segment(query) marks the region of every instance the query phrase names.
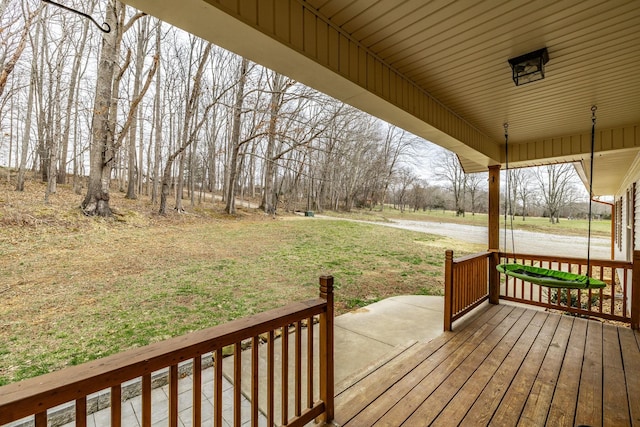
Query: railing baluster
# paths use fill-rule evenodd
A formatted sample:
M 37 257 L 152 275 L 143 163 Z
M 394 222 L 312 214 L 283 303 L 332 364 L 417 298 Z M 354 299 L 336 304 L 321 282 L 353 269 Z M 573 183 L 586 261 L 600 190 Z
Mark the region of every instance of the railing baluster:
M 610 301 L 610 315 L 614 315 L 616 311 L 616 285 L 613 274 L 611 274 L 611 279 L 610 290 L 611 296 Z M 604 276 L 604 273 L 601 273 L 601 276 Z M 604 270 L 604 267 L 603 269 L 600 270 Z
M 241 383 L 242 375 L 241 344 L 240 342 L 236 342 L 234 346 L 234 382 L 233 386 L 234 394 L 233 403 L 233 407 L 234 427 L 240 427 L 241 423 Z
M 178 365 L 171 365 L 169 368 L 169 427 L 177 427 L 178 423 Z
M 86 396 L 75 401 L 75 427 L 86 427 L 87 423 L 87 409 Z
M 302 386 L 302 338 L 302 325 L 300 321 L 295 322 L 295 416 L 298 417 L 301 415 L 302 405 L 302 392 L 301 394 Z
M 289 417 L 288 416 L 288 386 L 289 378 L 288 374 L 289 364 L 288 360 L 289 352 L 289 341 L 288 326 L 286 325 L 282 327 L 282 334 L 281 338 L 282 342 L 282 348 L 281 350 L 282 354 L 281 358 L 282 380 L 282 385 L 281 402 L 282 408 L 281 413 L 282 425 L 287 425 Z
M 323 419 L 326 422 L 332 422 L 334 415 L 334 338 L 333 285 L 333 277 L 329 276 L 324 276 L 320 278 L 320 297 L 327 301 L 326 312 L 320 314 L 319 325 L 319 329 L 320 353 L 319 357 L 320 373 L 320 399 L 325 403 L 325 413 Z
M 118 385 L 111 387 L 111 427 L 121 427 L 121 385 Z
M 222 348 L 215 349 L 214 358 L 214 427 L 223 427 L 223 422 L 222 413 L 223 409 L 222 402 L 222 387 L 223 383 L 222 366 L 223 361 Z
M 623 317 L 627 317 L 627 297 L 628 299 L 627 293 L 628 275 L 628 271 L 625 269 L 624 271 L 622 285 L 621 283 L 622 291 L 622 313 Z M 612 276 L 613 278 L 613 273 Z
M 252 339 L 251 382 L 251 427 L 258 427 L 258 409 L 259 371 L 259 337 L 255 336 Z
M 308 342 L 307 343 L 307 408 L 312 408 L 314 399 L 314 377 L 313 348 L 314 344 L 313 341 L 314 337 L 313 324 L 313 317 L 309 317 L 307 321 Z
M 42 412 L 40 412 L 35 414 L 35 427 L 47 427 L 47 414 L 46 410 Z
M 193 373 L 192 396 L 192 416 L 193 426 L 201 426 L 202 408 L 202 356 L 198 356 L 193 359 Z
M 151 427 L 151 372 L 142 376 L 141 392 L 142 392 L 141 398 L 142 400 L 141 404 L 142 406 L 142 427 Z
M 274 407 L 274 395 L 275 391 L 274 376 L 274 334 L 271 329 L 268 333 L 267 354 L 267 416 L 268 422 L 266 423 L 270 426 L 274 425 L 275 420 Z

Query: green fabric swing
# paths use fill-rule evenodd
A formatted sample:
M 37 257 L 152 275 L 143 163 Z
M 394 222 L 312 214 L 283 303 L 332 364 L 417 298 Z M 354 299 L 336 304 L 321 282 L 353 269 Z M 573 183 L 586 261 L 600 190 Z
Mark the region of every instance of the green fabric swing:
M 498 271 L 506 275 L 524 280 L 539 285 L 556 288 L 585 289 L 597 289 L 607 287 L 606 283 L 600 280 L 577 274 L 538 267 L 519 264 L 515 263 L 509 264 L 500 264 L 496 267 Z
M 597 279 L 591 278 L 585 275 L 579 275 L 573 273 L 514 263 L 504 263 L 496 266 L 497 270 L 506 275 L 539 285 L 554 288 L 585 289 L 598 289 L 606 287 L 607 283 Z M 593 184 L 593 172 L 596 113 L 597 108 L 594 104 L 591 109 L 592 113 L 591 146 L 591 161 L 590 165 L 591 169 L 589 187 L 589 228 L 587 248 L 587 271 L 590 271 L 591 213 L 591 200 Z M 508 123 L 505 123 L 505 148 L 506 168 L 508 172 Z M 505 248 L 506 246 L 506 224 L 507 208 L 505 204 Z M 509 180 L 507 176 L 507 186 L 509 186 Z M 513 238 L 513 222 L 512 224 L 512 240 Z

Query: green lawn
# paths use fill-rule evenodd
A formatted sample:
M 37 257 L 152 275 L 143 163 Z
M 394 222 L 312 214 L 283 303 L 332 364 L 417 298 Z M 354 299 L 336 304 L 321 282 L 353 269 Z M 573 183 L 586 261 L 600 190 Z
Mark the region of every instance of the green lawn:
M 292 302 L 315 297 L 318 293 L 318 276 L 329 273 L 335 277 L 336 308 L 339 313 L 397 294 L 442 294 L 444 251 L 451 247 L 459 254 L 481 251 L 484 246 L 457 243 L 449 239 L 396 229 L 346 221 L 294 217 L 275 220 L 268 219 L 195 221 L 181 224 L 159 222 L 148 226 L 96 222 L 97 226 L 91 233 L 69 230 L 28 233 L 0 243 L 0 267 L 6 274 L 7 287 L 0 308 L 0 384 L 16 381 L 225 322 Z

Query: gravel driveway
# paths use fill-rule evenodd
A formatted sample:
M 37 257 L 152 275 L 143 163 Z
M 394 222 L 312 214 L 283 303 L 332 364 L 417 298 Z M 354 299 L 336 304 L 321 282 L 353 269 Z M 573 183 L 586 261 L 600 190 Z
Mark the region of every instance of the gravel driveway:
M 587 237 L 557 235 L 519 230 L 513 230 L 513 237 L 515 248 L 515 252 L 531 254 L 547 254 L 587 258 Z M 472 243 L 486 244 L 488 240 L 488 234 L 487 227 L 447 223 L 404 220 L 393 220 L 387 223 L 370 222 L 375 224 L 444 236 Z M 591 257 L 595 259 L 610 259 L 610 239 L 591 237 Z M 507 230 L 507 250 L 512 251 L 511 230 Z M 500 245 L 502 250 L 504 245 L 504 229 L 500 229 Z

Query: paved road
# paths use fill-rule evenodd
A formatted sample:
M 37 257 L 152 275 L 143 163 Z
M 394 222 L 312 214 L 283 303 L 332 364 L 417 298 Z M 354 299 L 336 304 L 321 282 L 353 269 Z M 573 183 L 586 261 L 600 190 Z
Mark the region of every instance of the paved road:
M 513 236 L 515 252 L 531 254 L 547 254 L 587 258 L 587 237 L 557 235 L 519 230 L 513 230 Z M 374 224 L 439 235 L 471 243 L 486 244 L 488 240 L 487 227 L 436 222 L 401 220 L 394 220 L 390 222 L 369 222 Z M 595 259 L 610 259 L 610 240 L 605 238 L 591 238 L 591 257 Z M 511 231 L 507 229 L 507 250 L 512 251 Z M 504 245 L 504 229 L 502 229 L 500 240 L 501 250 Z

